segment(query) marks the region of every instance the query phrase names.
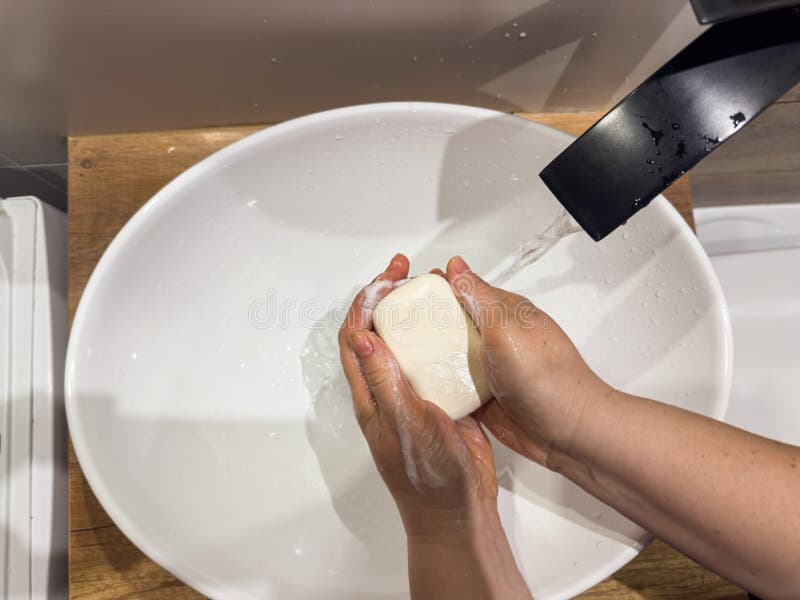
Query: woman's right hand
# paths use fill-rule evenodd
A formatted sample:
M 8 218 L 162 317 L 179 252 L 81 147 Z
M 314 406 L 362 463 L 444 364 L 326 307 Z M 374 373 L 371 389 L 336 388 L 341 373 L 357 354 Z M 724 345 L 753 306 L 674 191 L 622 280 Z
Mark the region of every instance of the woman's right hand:
M 454 257 L 448 262 L 446 276 L 458 298 L 480 331 L 482 338 L 481 365 L 494 398 L 475 413 L 499 441 L 521 454 L 546 466 L 552 450 L 563 451 L 569 447 L 587 400 L 593 393 L 609 394 L 614 391 L 590 369 L 566 334 L 551 317 L 523 297 L 489 285 L 471 270 L 462 258 Z

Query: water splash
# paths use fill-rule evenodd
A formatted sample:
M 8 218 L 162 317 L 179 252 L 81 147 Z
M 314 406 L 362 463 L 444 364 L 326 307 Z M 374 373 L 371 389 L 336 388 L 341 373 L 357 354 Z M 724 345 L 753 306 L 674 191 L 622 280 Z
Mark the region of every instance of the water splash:
M 515 251 L 510 265 L 497 275 L 489 279 L 492 285 L 498 286 L 503 284 L 520 271 L 540 259 L 563 238 L 582 229 L 563 207 L 552 223 L 543 231 L 518 247 Z

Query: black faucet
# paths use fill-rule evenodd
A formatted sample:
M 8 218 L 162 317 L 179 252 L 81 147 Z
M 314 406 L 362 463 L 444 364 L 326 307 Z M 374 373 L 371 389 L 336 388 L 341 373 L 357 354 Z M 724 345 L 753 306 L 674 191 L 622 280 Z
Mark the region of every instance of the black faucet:
M 721 144 L 743 128 L 757 115 L 800 81 L 800 7 L 795 0 L 691 0 L 700 23 L 715 23 L 632 92 L 539 173 L 543 181 L 573 217 L 593 239 L 600 241 Z

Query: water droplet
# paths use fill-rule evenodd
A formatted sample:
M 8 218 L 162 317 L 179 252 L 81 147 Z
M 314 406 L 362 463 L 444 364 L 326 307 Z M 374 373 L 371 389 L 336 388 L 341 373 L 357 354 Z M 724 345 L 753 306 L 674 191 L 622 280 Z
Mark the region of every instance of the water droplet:
M 573 565 L 575 568 L 579 568 L 582 564 L 581 561 L 575 561 L 574 563 L 573 561 Z
M 510 33 L 506 32 L 505 34 L 504 32 L 504 38 L 508 39 L 509 37 L 510 39 Z
M 641 124 L 645 129 L 647 129 L 651 136 L 651 138 L 655 146 L 658 147 L 661 139 L 664 137 L 663 131 L 655 129 L 649 126 L 646 121 L 642 121 Z
M 132 352 L 131 355 L 130 355 L 133 360 L 136 360 L 138 357 L 138 353 L 136 352 Z
M 601 549 L 605 546 L 605 542 L 601 541 L 598 541 L 595 545 L 596 550 L 600 550 Z
M 711 137 L 707 135 L 700 134 L 698 137 L 709 145 L 715 145 L 720 143 L 719 136 Z M 705 151 L 710 152 L 710 148 L 708 146 Z
M 173 154 L 176 148 L 174 146 L 170 146 L 167 150 L 167 154 L 171 155 L 172 154 Z
M 273 63 L 277 63 L 278 61 L 277 57 L 271 57 L 271 62 Z
M 734 128 L 736 128 L 742 123 L 746 120 L 745 115 L 740 111 L 729 117 L 733 123 Z
M 470 187 L 471 183 L 472 182 L 468 179 L 463 179 L 462 182 L 463 187 L 468 188 Z
M 520 32 L 518 37 L 520 38 L 518 39 L 523 39 L 527 38 L 527 32 L 523 32 L 525 31 L 521 32 Z
M 444 57 L 440 57 L 439 61 L 441 62 L 439 63 L 443 63 L 445 62 L 445 58 Z
M 256 206 L 259 202 L 260 201 L 256 199 L 252 199 L 246 202 L 246 207 L 248 208 L 252 208 Z
M 294 554 L 297 556 L 302 556 L 303 554 L 303 549 L 300 547 L 295 547 L 293 550 Z
M 702 312 L 699 308 L 694 308 L 693 311 L 694 314 L 699 316 L 700 314 L 701 316 Z
M 551 51 L 549 50 L 551 49 L 545 49 L 544 53 L 547 55 L 549 55 Z
M 512 25 L 515 28 L 519 27 L 518 26 L 518 22 L 513 22 Z
M 598 37 L 598 32 L 593 32 L 592 35 L 593 39 L 594 38 Z
M 245 369 L 247 367 L 247 363 L 243 362 L 239 364 L 241 369 Z
M 674 123 L 671 123 L 671 128 L 674 130 L 679 130 L 680 128 L 680 124 L 676 122 L 672 122 Z
M 417 57 L 416 55 L 412 57 L 412 61 L 414 62 L 418 62 L 418 55 Z
M 518 174 L 514 173 L 511 173 L 509 180 L 513 183 L 519 183 L 521 180 Z
M 335 136 L 335 140 L 338 141 L 342 141 L 344 138 L 344 136 L 340 134 L 336 134 Z
M 310 174 L 309 175 L 313 173 L 313 171 L 311 167 L 306 167 L 305 170 L 306 174 Z
M 622 236 L 624 240 L 628 240 L 630 236 L 628 232 L 626 231 L 624 232 L 623 232 Z
M 659 290 L 655 292 L 655 296 L 658 298 L 662 298 L 664 295 L 664 294 L 663 290 Z

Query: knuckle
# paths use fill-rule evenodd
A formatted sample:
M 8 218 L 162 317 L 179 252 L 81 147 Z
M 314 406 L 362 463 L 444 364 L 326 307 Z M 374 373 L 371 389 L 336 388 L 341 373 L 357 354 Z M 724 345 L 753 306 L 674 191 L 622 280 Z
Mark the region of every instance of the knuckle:
M 372 365 L 365 368 L 365 376 L 371 387 L 378 389 L 382 389 L 392 384 L 392 379 L 388 369 L 386 369 L 384 365 L 380 364 Z
M 354 415 L 359 426 L 364 431 L 375 416 L 374 408 L 372 405 L 374 401 L 370 398 L 365 405 L 359 404 L 354 404 Z

